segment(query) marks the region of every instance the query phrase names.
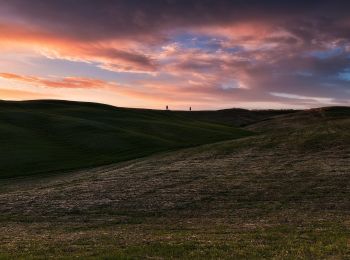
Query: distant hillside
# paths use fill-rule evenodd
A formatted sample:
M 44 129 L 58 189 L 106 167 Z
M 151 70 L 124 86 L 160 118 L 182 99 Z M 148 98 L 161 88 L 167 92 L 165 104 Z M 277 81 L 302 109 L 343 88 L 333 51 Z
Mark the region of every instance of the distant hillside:
M 255 131 L 279 131 L 282 129 L 296 129 L 304 127 L 317 126 L 318 124 L 320 128 L 324 128 L 324 124 L 328 124 L 331 122 L 335 122 L 339 120 L 349 120 L 350 116 L 350 107 L 333 106 L 335 107 L 328 107 L 318 108 L 300 111 L 296 111 L 295 113 L 286 115 L 281 115 L 274 117 L 272 117 L 247 127 L 247 128 L 252 129 Z
M 100 104 L 76 102 L 43 100 L 43 101 L 9 102 L 0 101 L 0 162 L 1 170 L 0 177 L 6 177 L 44 173 L 60 170 L 88 167 L 132 159 L 158 152 L 225 140 L 238 138 L 251 135 L 249 131 L 218 124 L 203 121 L 201 117 L 189 116 L 179 112 L 120 108 Z
M 258 122 L 275 116 L 289 114 L 294 113 L 299 111 L 295 110 L 250 110 L 235 108 L 231 109 L 227 109 L 214 111 L 192 111 L 191 113 L 183 111 L 178 111 L 177 114 L 184 116 L 188 118 L 192 118 L 197 120 L 201 120 L 234 126 L 244 126 Z

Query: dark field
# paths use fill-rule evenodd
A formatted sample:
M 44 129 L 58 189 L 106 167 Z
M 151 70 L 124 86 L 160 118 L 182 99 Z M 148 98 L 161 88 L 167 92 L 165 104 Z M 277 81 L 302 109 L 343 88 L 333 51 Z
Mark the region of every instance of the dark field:
M 0 177 L 9 177 L 38 174 L 54 173 L 58 171 L 103 165 L 142 157 L 154 153 L 219 141 L 237 138 L 252 135 L 249 131 L 226 125 L 204 121 L 189 117 L 180 112 L 149 110 L 119 108 L 98 104 L 61 101 L 30 101 L 26 102 L 0 102 L 0 160 L 1 170 Z M 266 117 L 264 114 L 258 117 Z
M 216 133 L 222 133 L 222 140 L 208 139 L 204 133 L 200 138 L 193 131 L 188 132 L 199 138 L 192 145 L 208 142 L 221 141 L 214 143 L 173 151 L 167 147 L 164 152 L 137 159 L 84 170 L 78 170 L 61 174 L 2 179 L 0 183 L 0 258 L 7 259 L 17 258 L 30 259 L 60 258 L 103 259 L 262 259 L 350 259 L 350 108 L 339 107 L 302 111 L 261 118 L 244 123 L 245 127 L 240 130 L 227 126 L 223 128 L 222 123 L 209 124 L 202 118 L 195 122 L 182 112 L 171 114 L 182 120 L 181 127 L 196 124 L 198 131 L 206 126 Z M 157 118 L 165 118 L 168 112 L 142 111 L 148 115 L 155 112 Z M 24 169 L 19 175 L 28 175 Z M 234 118 L 228 125 L 234 125 Z

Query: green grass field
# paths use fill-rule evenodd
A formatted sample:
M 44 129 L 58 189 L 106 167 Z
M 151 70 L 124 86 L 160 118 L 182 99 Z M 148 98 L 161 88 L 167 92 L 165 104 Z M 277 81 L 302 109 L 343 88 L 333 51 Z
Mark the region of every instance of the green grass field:
M 279 114 L 263 119 L 251 113 L 249 118 L 257 118 L 255 123 L 247 122 L 241 131 L 255 134 L 211 143 L 181 149 L 175 148 L 140 158 L 108 165 L 78 170 L 63 174 L 33 175 L 22 178 L 0 178 L 0 259 L 258 259 L 350 259 L 350 107 L 334 107 Z M 102 106 L 108 113 L 137 113 L 139 119 L 141 111 L 148 118 L 152 113 L 156 119 L 167 117 L 193 124 L 207 125 L 208 112 L 203 112 L 200 122 L 189 119 L 193 113 L 115 109 L 119 112 L 108 112 L 111 108 Z M 98 105 L 76 103 L 79 118 L 84 116 L 81 111 Z M 229 125 L 236 121 L 235 116 L 244 118 L 231 111 L 233 119 Z M 36 115 L 42 108 L 43 104 L 37 105 Z M 235 134 L 236 128 L 224 127 Z M 75 115 L 69 108 L 64 114 Z M 223 126 L 208 124 L 215 129 Z M 225 119 L 220 115 L 217 122 Z M 15 103 L 20 106 L 28 103 Z
M 238 138 L 251 135 L 252 132 L 217 123 L 212 123 L 191 117 L 179 112 L 135 109 L 117 108 L 105 105 L 62 101 L 29 101 L 27 102 L 0 102 L 0 160 L 1 170 L 0 177 L 26 176 L 34 174 L 55 172 L 59 170 L 65 170 L 89 167 L 133 159 L 159 152 L 219 141 Z

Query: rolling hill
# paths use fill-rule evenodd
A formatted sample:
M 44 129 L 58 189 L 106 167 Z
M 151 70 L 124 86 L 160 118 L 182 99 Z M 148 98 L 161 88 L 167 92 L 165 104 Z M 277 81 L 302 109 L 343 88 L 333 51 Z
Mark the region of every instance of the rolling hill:
M 17 180 L 9 179 L 1 180 L 0 191 L 0 257 L 9 258 L 47 258 L 51 257 L 62 258 L 78 257 L 84 259 L 135 259 L 146 258 L 171 259 L 348 259 L 350 255 L 349 241 L 350 237 L 350 107 L 332 107 L 301 111 L 291 114 L 281 115 L 247 126 L 244 130 L 255 131 L 255 135 L 155 155 L 126 162 L 77 171 L 68 175 L 59 175 Z
M 14 102 L 0 102 L 0 160 L 1 170 L 0 177 L 10 177 L 55 172 L 59 170 L 66 170 L 107 164 L 142 157 L 153 153 L 248 136 L 252 134 L 250 131 L 236 128 L 216 122 L 208 122 L 194 116 L 188 116 L 184 113 L 170 111 L 118 108 L 100 104 L 76 102 L 44 100 L 40 101 Z

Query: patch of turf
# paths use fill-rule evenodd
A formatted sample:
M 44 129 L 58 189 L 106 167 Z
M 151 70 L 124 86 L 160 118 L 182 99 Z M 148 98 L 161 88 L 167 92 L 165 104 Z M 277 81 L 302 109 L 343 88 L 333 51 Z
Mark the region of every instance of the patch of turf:
M 189 117 L 182 113 L 169 111 L 118 108 L 100 104 L 60 101 L 30 101 L 28 102 L 0 102 L 0 161 L 1 169 L 0 178 L 22 176 L 95 166 L 123 161 L 145 156 L 153 153 L 248 136 L 253 132 L 228 126 L 198 120 L 194 117 Z
M 27 237 L 22 241 L 17 241 L 12 245 L 6 244 L 1 246 L 0 259 L 45 259 L 49 258 L 58 259 L 159 259 L 331 259 L 343 259 L 349 255 L 348 240 L 349 231 L 346 227 L 336 224 L 315 223 L 312 227 L 308 227 L 289 225 L 279 225 L 271 227 L 259 227 L 251 229 L 238 229 L 227 226 L 212 226 L 208 228 L 198 225 L 195 230 L 181 229 L 170 229 L 164 226 L 159 230 L 150 230 L 145 226 L 127 226 L 108 230 L 97 228 L 84 231 L 63 232 L 55 228 L 48 233 L 37 231 L 37 236 Z M 22 244 L 21 250 L 10 250 L 17 247 Z

